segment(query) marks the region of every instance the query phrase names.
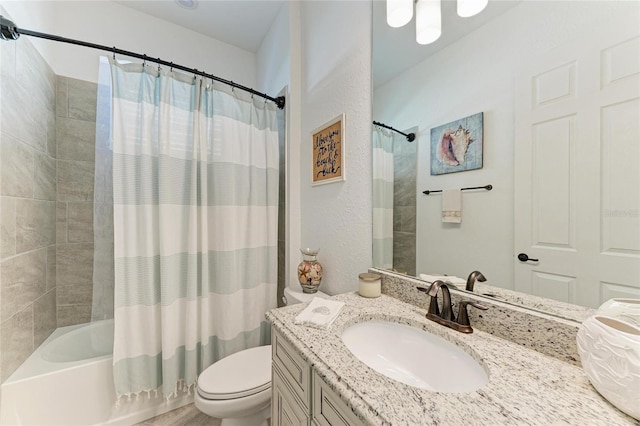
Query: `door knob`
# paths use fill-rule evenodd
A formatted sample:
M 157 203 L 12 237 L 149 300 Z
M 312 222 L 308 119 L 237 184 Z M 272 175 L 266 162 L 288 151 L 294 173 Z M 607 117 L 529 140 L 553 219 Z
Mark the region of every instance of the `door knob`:
M 538 259 L 531 258 L 525 253 L 521 253 L 517 255 L 519 261 L 524 262 L 530 261 L 534 262 L 538 262 L 540 260 Z

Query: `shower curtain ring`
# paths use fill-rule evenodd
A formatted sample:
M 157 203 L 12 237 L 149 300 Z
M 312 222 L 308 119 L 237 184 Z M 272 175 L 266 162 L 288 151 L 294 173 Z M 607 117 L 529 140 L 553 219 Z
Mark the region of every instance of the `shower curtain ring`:
M 112 50 L 113 54 L 113 61 L 117 60 L 116 59 L 116 48 L 114 45 Z
M 143 67 L 146 67 L 147 56 L 145 53 L 143 56 Z
M 161 71 L 161 60 L 158 56 L 157 60 L 158 62 L 158 73 L 162 72 Z
M 170 65 L 170 72 L 173 72 L 173 62 L 171 62 Z

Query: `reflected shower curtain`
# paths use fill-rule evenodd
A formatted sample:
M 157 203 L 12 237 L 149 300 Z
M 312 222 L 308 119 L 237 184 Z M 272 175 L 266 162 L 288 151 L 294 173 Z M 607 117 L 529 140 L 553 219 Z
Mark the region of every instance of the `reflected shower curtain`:
M 389 131 L 374 125 L 373 130 L 373 266 L 388 269 L 393 268 L 393 235 L 394 181 L 393 136 Z
M 276 306 L 278 187 L 278 138 L 275 106 L 247 95 L 201 79 L 152 66 L 112 63 L 113 95 L 113 167 L 115 287 L 114 381 L 119 396 L 160 390 L 166 399 L 191 389 L 200 372 L 218 359 L 237 351 L 270 342 L 269 327 L 264 318 L 265 311 Z

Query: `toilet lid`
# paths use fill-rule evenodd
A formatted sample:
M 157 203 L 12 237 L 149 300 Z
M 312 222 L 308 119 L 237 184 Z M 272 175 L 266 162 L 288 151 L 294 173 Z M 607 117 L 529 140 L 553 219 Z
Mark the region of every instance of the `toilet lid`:
M 271 344 L 240 351 L 224 358 L 213 364 L 200 374 L 197 385 L 198 391 L 203 398 L 221 400 L 239 398 L 249 396 L 270 388 L 271 384 Z

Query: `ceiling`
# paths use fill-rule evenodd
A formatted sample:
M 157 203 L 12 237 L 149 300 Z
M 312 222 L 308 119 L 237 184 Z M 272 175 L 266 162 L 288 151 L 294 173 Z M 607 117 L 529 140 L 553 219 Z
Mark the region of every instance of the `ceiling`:
M 186 9 L 173 0 L 116 0 L 117 3 L 197 32 L 251 52 L 256 53 L 269 30 L 285 0 L 198 0 L 196 9 Z
M 196 9 L 187 9 L 178 5 L 175 0 L 114 0 L 120 4 L 211 37 L 251 52 L 256 53 L 280 10 L 289 0 L 198 0 Z M 455 42 L 514 6 L 521 0 L 491 0 L 485 10 L 472 18 L 459 18 L 456 13 L 455 0 L 442 0 L 442 36 L 434 43 L 427 45 L 420 45 L 415 40 L 415 18 L 408 24 L 401 28 L 391 28 L 386 23 L 386 4 L 384 0 L 373 0 L 373 36 L 374 52 L 373 56 L 374 86 L 376 87 L 388 81 L 399 73 L 417 64 L 436 52 Z

